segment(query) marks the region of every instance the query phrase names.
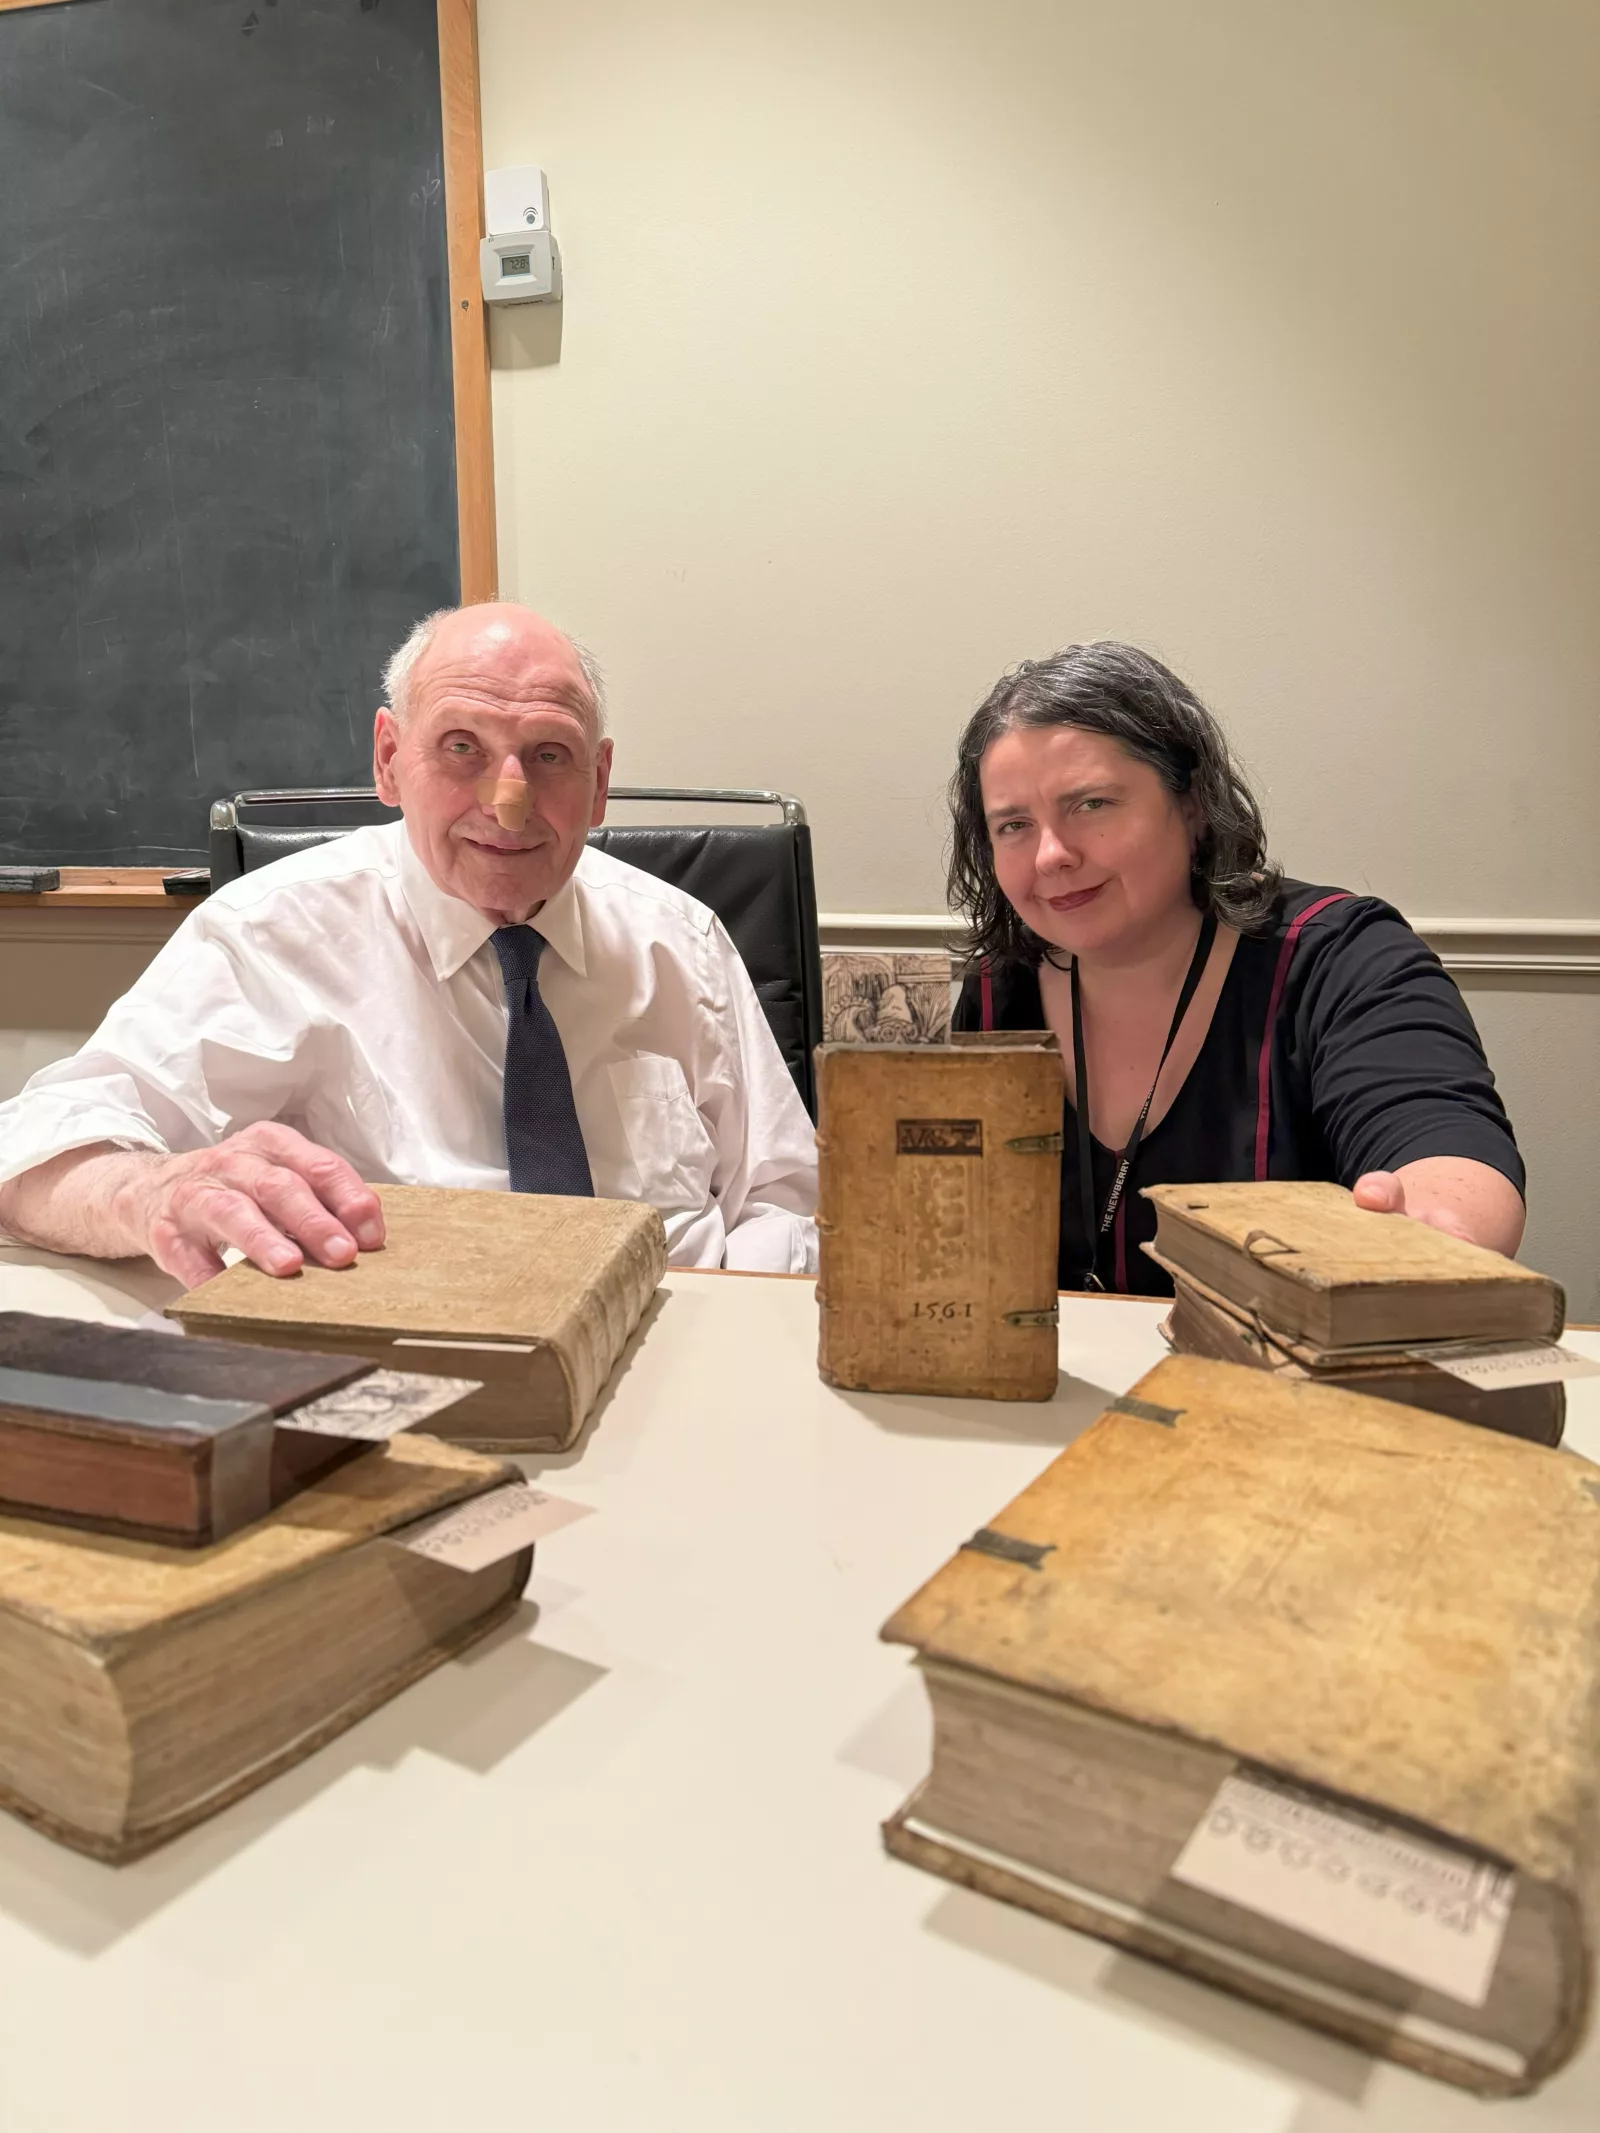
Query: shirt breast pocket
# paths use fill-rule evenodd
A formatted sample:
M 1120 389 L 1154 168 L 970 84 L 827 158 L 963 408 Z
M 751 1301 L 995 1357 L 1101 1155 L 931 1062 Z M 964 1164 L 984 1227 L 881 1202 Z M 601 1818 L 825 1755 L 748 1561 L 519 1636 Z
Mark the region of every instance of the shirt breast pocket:
M 638 1180 L 638 1197 L 665 1213 L 703 1210 L 711 1201 L 716 1151 L 678 1061 L 662 1055 L 643 1054 L 611 1064 L 608 1071 L 623 1133 Z

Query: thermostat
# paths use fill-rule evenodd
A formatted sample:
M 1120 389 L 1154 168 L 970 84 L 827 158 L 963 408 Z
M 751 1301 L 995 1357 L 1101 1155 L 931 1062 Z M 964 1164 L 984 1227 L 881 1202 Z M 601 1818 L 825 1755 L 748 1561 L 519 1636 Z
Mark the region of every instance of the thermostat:
M 559 253 L 549 230 L 548 190 L 544 171 L 535 165 L 485 172 L 485 216 L 488 233 L 480 242 L 480 268 L 483 296 L 487 303 L 506 304 L 560 300 L 561 272 Z

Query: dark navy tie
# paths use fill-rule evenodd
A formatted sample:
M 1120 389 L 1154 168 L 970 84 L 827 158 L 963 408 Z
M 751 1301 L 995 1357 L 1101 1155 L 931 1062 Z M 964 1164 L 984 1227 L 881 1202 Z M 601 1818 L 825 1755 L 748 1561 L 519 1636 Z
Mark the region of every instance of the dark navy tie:
M 511 1190 L 525 1192 L 593 1197 L 592 1178 L 576 1112 L 569 1069 L 558 1030 L 540 994 L 537 972 L 546 941 L 527 925 L 498 928 L 492 936 L 503 974 L 509 1014 L 504 1081 L 504 1122 Z

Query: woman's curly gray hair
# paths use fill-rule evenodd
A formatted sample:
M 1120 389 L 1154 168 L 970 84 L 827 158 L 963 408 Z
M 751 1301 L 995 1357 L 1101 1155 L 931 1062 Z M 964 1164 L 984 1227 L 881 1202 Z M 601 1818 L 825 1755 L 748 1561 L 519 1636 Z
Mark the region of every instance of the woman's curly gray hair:
M 1156 770 L 1173 796 L 1195 795 L 1202 824 L 1190 883 L 1196 906 L 1242 932 L 1260 931 L 1271 914 L 1282 873 L 1268 858 L 1261 810 L 1233 759 L 1218 721 L 1176 675 L 1156 658 L 1126 643 L 1102 641 L 1068 647 L 1047 659 L 1025 662 L 1002 678 L 966 724 L 949 790 L 953 828 L 948 860 L 949 908 L 964 915 L 970 930 L 969 950 L 975 957 L 1037 965 L 1047 945 L 1023 923 L 997 882 L 978 769 L 991 743 L 1017 728 L 1070 726 L 1105 735 Z

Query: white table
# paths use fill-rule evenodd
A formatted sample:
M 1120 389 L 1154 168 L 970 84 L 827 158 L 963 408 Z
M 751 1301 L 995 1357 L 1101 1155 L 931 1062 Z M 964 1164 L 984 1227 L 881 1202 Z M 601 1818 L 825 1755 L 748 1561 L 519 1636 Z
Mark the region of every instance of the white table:
M 523 1620 L 420 1684 L 296 1770 L 140 1864 L 114 1871 L 66 1852 L 0 1815 L 0 2129 L 6 2132 L 298 2133 L 526 2128 L 548 2133 L 926 2133 L 1066 2127 L 1086 2133 L 1425 2133 L 1487 2126 L 1483 2106 L 1149 1965 L 887 1859 L 877 1826 L 926 1770 L 928 1718 L 905 1654 L 875 1639 L 892 1607 L 1160 1354 L 1157 1305 L 1064 1299 L 1061 1393 L 1041 1407 L 838 1395 L 816 1380 L 811 1285 L 780 1278 L 670 1275 L 655 1317 L 580 1454 L 528 1465 L 601 1512 L 542 1544 Z M 153 1269 L 90 1267 L 0 1247 L 0 1305 L 127 1319 L 172 1293 Z M 1600 2045 L 1536 2098 L 1497 2112 L 1538 2133 L 1600 2126 Z M 1600 1457 L 1600 1378 L 1574 1385 L 1569 1442 Z

